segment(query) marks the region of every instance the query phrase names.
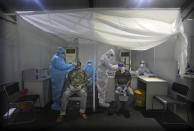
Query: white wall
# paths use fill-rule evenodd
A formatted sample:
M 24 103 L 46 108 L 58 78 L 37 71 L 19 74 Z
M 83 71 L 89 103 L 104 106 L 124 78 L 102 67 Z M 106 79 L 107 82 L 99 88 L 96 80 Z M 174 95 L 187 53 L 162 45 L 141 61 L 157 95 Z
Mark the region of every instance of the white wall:
M 100 58 L 104 53 L 110 49 L 114 49 L 116 54 L 118 54 L 118 52 L 117 47 L 112 46 L 110 45 L 97 43 L 95 42 L 89 43 L 87 42 L 86 44 L 82 43 L 79 44 L 79 58 L 82 63 L 82 67 L 84 64 L 85 66 L 89 58 L 90 59 L 94 61 L 94 56 L 96 55 L 96 64 L 97 66 L 99 59 L 100 61 Z M 95 53 L 96 50 L 96 54 Z
M 176 64 L 175 55 L 174 50 L 175 52 L 176 38 L 174 37 L 172 38 L 163 44 L 151 49 L 150 49 L 146 51 L 132 51 L 132 68 L 133 70 L 137 70 L 138 67 L 141 60 L 144 60 L 148 68 L 155 73 L 160 77 L 169 81 L 170 82 L 172 82 L 176 80 Z M 155 49 L 155 53 L 154 55 L 154 51 Z
M 150 70 L 154 72 L 159 76 L 167 80 L 171 83 L 175 81 L 176 79 L 176 74 L 177 70 L 175 56 L 176 38 L 177 37 L 174 37 L 172 38 L 163 44 L 156 47 L 155 48 L 155 55 L 154 52 L 154 48 L 150 49 L 146 51 L 132 51 L 132 69 L 135 70 L 137 69 L 139 64 L 141 60 L 145 60 L 146 64 Z M 193 20 L 187 20 L 183 22 L 184 26 L 185 33 L 188 39 L 189 44 L 188 49 L 189 53 L 187 54 L 191 56 L 190 58 L 192 66 L 194 66 L 193 64 L 194 62 L 193 57 L 194 59 L 194 51 L 193 40 L 190 38 L 194 36 L 194 32 L 193 30 L 194 24 Z
M 187 35 L 189 45 L 188 46 L 188 52 L 189 58 L 188 56 L 188 61 L 192 69 L 194 70 L 194 29 L 193 31 L 194 25 L 194 20 L 188 19 L 190 20 L 186 19 L 184 22 L 184 26 L 186 37 Z
M 50 59 L 55 53 L 57 48 L 59 45 L 65 47 L 78 47 L 78 45 L 74 43 L 70 43 L 65 41 L 64 40 L 53 35 L 48 33 L 46 33 L 26 22 L 21 18 L 19 16 L 17 19 L 17 24 L 12 24 L 7 22 L 1 21 L 0 23 L 0 27 L 3 27 L 3 33 L 0 34 L 1 60 L 1 71 L 0 69 L 1 76 L 1 80 L 0 82 L 11 81 L 20 81 L 21 79 L 21 71 L 30 68 L 47 68 L 49 67 Z M 117 48 L 109 45 L 99 44 L 95 47 L 93 44 L 89 44 L 88 43 L 84 44 L 79 44 L 79 58 L 83 64 L 81 65 L 85 65 L 88 59 L 90 59 L 94 60 L 95 50 L 96 47 L 97 55 L 96 58 L 98 63 L 99 60 L 102 54 L 103 54 L 108 50 L 112 48 L 113 49 L 117 52 Z
M 12 24 L 4 21 L 0 21 L 0 27 L 3 27 L 3 33 L 0 34 L 1 59 L 0 62 L 2 63 L 1 65 L 1 69 L 0 73 L 2 74 L 0 82 L 11 81 L 20 81 L 21 79 L 21 74 L 22 70 L 30 68 L 48 68 L 49 66 L 51 57 L 54 55 L 58 46 L 69 47 L 77 47 L 77 44 L 67 42 L 62 39 L 55 36 L 51 34 L 46 33 L 26 22 L 19 17 L 18 19 L 17 17 L 17 24 Z
M 194 89 L 193 85 L 194 85 L 193 79 L 183 78 L 181 78 L 177 77 L 177 67 L 175 57 L 176 37 L 172 38 L 163 44 L 156 47 L 155 48 L 155 55 L 154 52 L 154 48 L 150 49 L 146 51 L 132 51 L 132 69 L 136 71 L 141 60 L 145 60 L 147 66 L 150 70 L 154 72 L 160 77 L 166 80 L 171 84 L 176 81 L 186 85 L 190 88 L 189 99 L 193 100 L 194 102 Z M 194 33 L 193 31 L 194 23 L 194 22 L 189 20 L 188 22 L 187 20 L 182 24 L 184 24 L 184 28 L 187 38 L 193 37 Z M 188 51 L 193 51 L 187 54 L 190 55 L 191 55 L 191 61 L 193 67 L 194 59 L 193 61 L 194 55 L 194 48 L 193 43 L 194 43 L 192 39 L 190 39 L 189 42 Z
M 0 56 L 0 83 L 4 82 L 5 81 L 16 81 L 18 80 L 18 76 L 17 75 L 19 71 L 18 72 L 18 67 L 19 63 L 18 62 L 19 58 L 18 56 L 19 52 L 18 43 L 17 28 L 16 24 L 14 24 L 0 20 Z

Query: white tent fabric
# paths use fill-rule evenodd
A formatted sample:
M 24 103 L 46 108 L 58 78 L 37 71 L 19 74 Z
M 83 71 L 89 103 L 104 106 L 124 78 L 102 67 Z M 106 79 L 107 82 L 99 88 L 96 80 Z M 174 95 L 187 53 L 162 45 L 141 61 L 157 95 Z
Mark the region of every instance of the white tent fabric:
M 85 9 L 65 10 L 57 11 L 27 12 L 17 12 L 22 18 L 30 23 L 35 26 L 45 31 L 56 35 L 66 40 L 70 39 L 79 38 L 96 41 L 98 42 L 132 50 L 146 50 L 159 45 L 167 41 L 171 37 L 177 36 L 177 47 L 175 55 L 179 64 L 179 73 L 182 74 L 184 73 L 187 62 L 187 40 L 184 34 L 183 26 L 180 15 L 180 11 L 177 9 L 170 9 L 166 10 L 162 9 L 113 9 L 115 8 L 107 9 L 101 9 L 98 8 L 94 9 Z

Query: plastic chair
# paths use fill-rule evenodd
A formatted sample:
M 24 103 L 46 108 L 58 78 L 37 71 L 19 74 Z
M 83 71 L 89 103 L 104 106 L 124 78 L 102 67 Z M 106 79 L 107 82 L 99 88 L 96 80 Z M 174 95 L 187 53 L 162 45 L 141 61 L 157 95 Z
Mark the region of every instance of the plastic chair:
M 35 121 L 36 119 L 36 117 L 33 111 L 33 106 L 35 103 L 41 97 L 38 95 L 31 95 L 21 94 L 26 92 L 21 92 L 19 91 L 19 87 L 18 82 L 11 82 L 7 83 L 4 83 L 2 86 L 8 99 L 8 101 L 9 109 L 13 108 L 17 108 L 16 109 L 12 116 L 14 117 L 9 117 L 9 110 L 8 113 L 7 117 L 8 121 L 8 124 L 16 125 L 19 124 L 31 123 Z M 25 112 L 27 111 L 32 111 L 32 112 L 34 115 L 33 119 L 18 122 L 14 122 L 16 114 L 21 112 Z M 13 120 L 12 122 L 9 120 Z

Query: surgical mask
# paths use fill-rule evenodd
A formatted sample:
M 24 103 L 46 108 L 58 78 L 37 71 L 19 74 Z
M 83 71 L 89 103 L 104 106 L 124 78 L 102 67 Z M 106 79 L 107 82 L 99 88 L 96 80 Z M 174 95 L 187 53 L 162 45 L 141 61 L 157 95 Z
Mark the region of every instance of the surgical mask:
M 65 55 L 63 54 L 58 55 L 63 58 L 65 58 Z
M 93 64 L 89 63 L 88 66 L 91 66 Z
M 113 55 L 115 54 L 110 54 L 111 57 L 115 56 Z
M 110 56 L 108 57 L 110 61 L 114 61 L 114 57 L 112 56 Z
M 144 67 L 144 64 L 140 64 L 140 67 Z
M 124 73 L 126 69 L 125 67 L 121 67 L 121 73 Z

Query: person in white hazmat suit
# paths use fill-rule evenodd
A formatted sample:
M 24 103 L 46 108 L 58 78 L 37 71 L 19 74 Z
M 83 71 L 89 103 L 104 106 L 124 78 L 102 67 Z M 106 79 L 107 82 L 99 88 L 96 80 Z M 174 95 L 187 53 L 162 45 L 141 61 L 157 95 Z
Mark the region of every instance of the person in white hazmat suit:
M 139 75 L 145 75 L 143 74 L 149 72 L 149 70 L 146 66 L 144 61 L 143 59 L 140 63 L 139 67 L 137 71 Z
M 111 49 L 106 52 L 106 53 L 102 55 L 98 64 L 97 73 L 97 84 L 98 92 L 99 106 L 107 108 L 110 106 L 110 102 L 114 101 L 114 90 L 115 86 L 114 77 L 115 76 L 114 73 L 118 68 L 118 65 L 115 65 L 113 64 L 115 60 L 115 53 L 113 49 Z

